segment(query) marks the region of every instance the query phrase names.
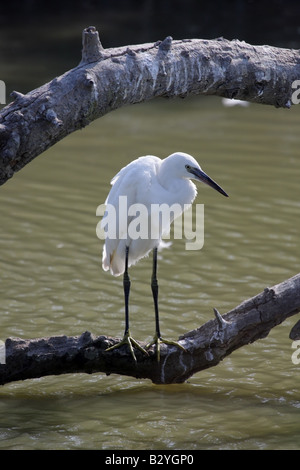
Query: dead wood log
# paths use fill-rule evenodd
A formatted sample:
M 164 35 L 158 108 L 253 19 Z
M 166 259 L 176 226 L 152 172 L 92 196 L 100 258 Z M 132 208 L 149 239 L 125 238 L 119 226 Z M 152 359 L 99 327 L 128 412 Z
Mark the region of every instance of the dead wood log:
M 288 108 L 292 105 L 293 82 L 300 78 L 300 69 L 299 51 L 268 46 L 255 46 L 236 40 L 231 41 L 221 38 L 214 40 L 186 39 L 173 41 L 171 37 L 153 43 L 109 49 L 103 49 L 95 27 L 88 27 L 83 32 L 82 60 L 79 65 L 48 83 L 24 95 L 16 91 L 12 93 L 13 101 L 0 111 L 0 184 L 4 183 L 26 164 L 67 135 L 87 125 L 92 121 L 122 106 L 150 100 L 156 97 L 183 97 L 197 94 L 214 95 L 272 105 L 279 107 Z
M 136 349 L 137 363 L 135 363 L 126 345 L 108 352 L 105 349 L 119 340 L 104 336 L 95 336 L 88 332 L 76 337 L 60 336 L 36 339 L 26 339 L 10 338 L 6 340 L 6 364 L 0 364 L 0 384 L 45 376 L 72 373 L 95 373 L 102 372 L 108 375 L 113 373 L 151 380 L 154 384 L 182 383 L 194 374 L 200 371 L 216 365 L 235 350 L 259 339 L 265 338 L 273 327 L 300 311 L 300 273 L 295 276 L 279 284 L 265 290 L 256 296 L 245 301 L 234 309 L 222 316 L 215 310 L 216 318 L 209 321 L 200 327 L 183 335 L 179 339 L 186 352 L 176 347 L 162 344 L 161 349 L 161 359 L 158 364 L 154 349 L 150 349 L 148 357 Z

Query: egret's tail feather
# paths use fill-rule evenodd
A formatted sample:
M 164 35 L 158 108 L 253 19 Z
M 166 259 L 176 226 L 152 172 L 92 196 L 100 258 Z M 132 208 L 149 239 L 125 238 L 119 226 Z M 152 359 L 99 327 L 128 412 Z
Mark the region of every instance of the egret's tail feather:
M 115 276 L 118 276 L 124 273 L 125 265 L 124 258 L 119 256 L 118 255 L 117 250 L 115 250 L 111 253 L 108 255 L 104 246 L 103 253 L 102 266 L 104 271 L 106 271 L 110 270 L 111 274 Z

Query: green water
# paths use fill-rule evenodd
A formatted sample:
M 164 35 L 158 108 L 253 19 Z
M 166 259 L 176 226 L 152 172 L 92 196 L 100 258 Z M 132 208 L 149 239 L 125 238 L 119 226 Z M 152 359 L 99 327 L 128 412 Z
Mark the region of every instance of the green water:
M 209 187 L 199 186 L 197 202 L 205 205 L 205 243 L 201 251 L 185 251 L 184 240 L 175 240 L 170 248 L 161 253 L 159 261 L 161 328 L 163 335 L 173 339 L 213 318 L 213 307 L 224 313 L 245 299 L 299 272 L 300 199 L 299 194 L 300 106 L 289 111 L 254 105 L 244 108 L 224 108 L 220 99 L 208 97 L 183 100 L 161 100 L 118 110 L 63 140 L 31 163 L 1 188 L 0 260 L 1 264 L 1 339 L 8 337 L 31 338 L 62 334 L 78 335 L 87 330 L 95 334 L 122 335 L 124 326 L 122 280 L 102 271 L 101 264 L 102 241 L 96 237 L 96 209 L 105 199 L 110 187 L 109 181 L 120 168 L 138 156 L 152 154 L 162 158 L 177 150 L 192 154 L 200 163 L 203 169 L 227 191 L 230 197 L 226 199 Z M 150 381 L 116 376 L 75 374 L 8 384 L 0 388 L 0 449 L 298 449 L 300 434 L 300 401 L 298 388 L 300 367 L 291 362 L 292 349 L 288 334 L 298 317 L 294 317 L 272 330 L 267 338 L 238 350 L 216 367 L 196 374 L 185 385 L 155 386 Z M 138 340 L 149 340 L 154 333 L 154 318 L 150 285 L 151 259 L 144 259 L 131 270 L 131 332 Z

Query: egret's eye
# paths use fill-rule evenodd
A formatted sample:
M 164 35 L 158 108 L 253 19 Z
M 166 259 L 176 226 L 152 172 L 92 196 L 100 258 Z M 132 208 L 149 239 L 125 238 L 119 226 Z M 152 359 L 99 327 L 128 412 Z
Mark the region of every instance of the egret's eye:
M 188 165 L 185 165 L 186 170 L 189 171 L 191 170 L 191 166 L 187 164 Z

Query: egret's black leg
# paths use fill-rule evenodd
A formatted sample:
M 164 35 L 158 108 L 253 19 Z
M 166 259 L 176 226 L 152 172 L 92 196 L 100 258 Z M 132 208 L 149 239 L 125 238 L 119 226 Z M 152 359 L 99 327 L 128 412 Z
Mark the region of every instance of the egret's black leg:
M 125 329 L 123 339 L 118 343 L 106 349 L 106 351 L 109 351 L 119 347 L 125 344 L 127 344 L 130 350 L 132 357 L 136 362 L 136 357 L 134 353 L 133 346 L 137 347 L 141 351 L 146 354 L 149 354 L 130 336 L 129 325 L 129 298 L 130 288 L 131 282 L 128 273 L 128 262 L 129 248 L 130 247 L 126 246 L 125 257 L 125 269 L 123 277 L 124 298 L 125 302 Z
M 151 281 L 151 286 L 153 297 L 155 313 L 155 316 L 156 334 L 159 339 L 161 336 L 160 331 L 159 320 L 158 299 L 158 292 L 157 271 L 157 248 L 153 248 L 153 265 Z
M 130 247 L 126 246 L 125 257 L 125 269 L 123 277 L 124 298 L 125 302 L 125 336 L 129 331 L 129 300 L 130 286 L 131 284 L 130 279 L 128 273 L 128 262 L 129 248 Z
M 165 340 L 161 336 L 159 322 L 158 296 L 158 292 L 157 269 L 157 248 L 153 248 L 153 264 L 151 282 L 151 286 L 153 297 L 155 313 L 155 334 L 152 342 L 148 343 L 146 347 L 147 348 L 151 347 L 154 343 L 156 345 L 157 353 L 157 357 L 158 363 L 160 360 L 160 343 L 163 343 L 180 347 L 182 349 L 185 351 L 185 348 L 178 343 L 174 341 Z

